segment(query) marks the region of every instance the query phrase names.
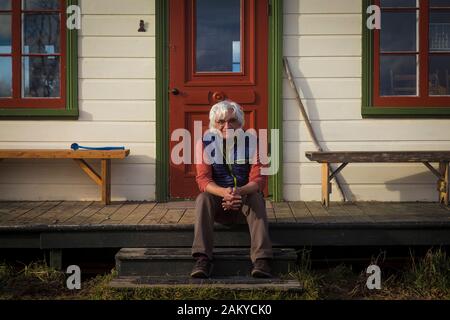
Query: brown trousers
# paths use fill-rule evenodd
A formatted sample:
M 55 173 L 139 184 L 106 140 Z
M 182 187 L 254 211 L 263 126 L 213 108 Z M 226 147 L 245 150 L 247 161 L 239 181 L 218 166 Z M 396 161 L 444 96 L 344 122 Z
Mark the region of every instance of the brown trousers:
M 234 223 L 239 220 L 239 215 L 245 214 L 249 228 L 251 240 L 251 246 L 250 253 L 253 264 L 257 258 L 273 258 L 272 246 L 268 231 L 268 223 L 265 202 L 262 193 L 254 193 L 243 197 L 243 206 L 241 211 L 224 211 L 222 207 L 222 198 L 207 192 L 203 192 L 196 198 L 194 239 L 192 249 L 192 255 L 199 254 L 206 254 L 211 259 L 213 259 L 213 242 L 214 222 L 226 224 Z

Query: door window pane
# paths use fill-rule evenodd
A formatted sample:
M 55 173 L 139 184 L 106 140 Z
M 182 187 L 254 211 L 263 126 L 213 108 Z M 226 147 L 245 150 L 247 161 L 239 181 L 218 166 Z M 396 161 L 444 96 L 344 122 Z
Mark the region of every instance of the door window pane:
M 58 0 L 24 0 L 23 5 L 24 10 L 50 10 L 59 9 L 59 5 L 60 1 Z
M 196 72 L 241 72 L 241 5 L 241 0 L 196 0 Z
M 429 94 L 433 96 L 446 95 L 450 95 L 450 55 L 431 55 L 429 61 Z
M 417 95 L 417 57 L 414 55 L 399 55 L 391 56 L 393 55 L 385 56 L 387 55 L 381 57 L 380 73 L 381 77 L 380 82 L 380 96 L 413 96 Z
M 59 57 L 53 56 L 48 56 L 46 57 L 24 57 L 22 63 L 23 73 L 22 77 L 23 81 L 23 97 L 52 97 L 52 98 L 60 96 L 60 64 Z
M 23 29 L 24 27 L 23 52 L 25 54 L 38 53 L 49 54 L 60 53 L 60 22 L 58 14 L 24 14 Z
M 10 54 L 11 52 L 11 34 L 12 36 L 11 29 L 11 15 L 9 14 L 0 14 L 0 53 L 5 54 Z
M 417 13 L 413 12 L 383 12 L 381 20 L 382 20 L 381 36 L 380 40 L 381 44 L 381 51 L 410 51 L 417 52 Z
M 11 10 L 11 0 L 0 0 L 0 10 Z
M 9 57 L 0 57 L 0 98 L 12 97 L 12 59 Z
M 430 34 L 429 32 L 430 51 L 450 51 L 450 12 L 438 12 L 435 10 L 430 13 Z

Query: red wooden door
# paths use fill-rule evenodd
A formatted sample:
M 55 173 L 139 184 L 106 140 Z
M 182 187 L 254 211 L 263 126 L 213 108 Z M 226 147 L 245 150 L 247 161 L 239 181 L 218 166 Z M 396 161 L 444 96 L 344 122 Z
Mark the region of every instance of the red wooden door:
M 245 114 L 245 129 L 268 129 L 268 95 L 268 0 L 170 0 L 170 134 L 177 129 L 183 128 L 190 131 L 193 139 L 194 135 L 194 121 L 202 121 L 203 132 L 209 127 L 209 111 L 211 106 L 223 99 L 233 100 L 243 107 Z M 194 198 L 199 192 L 195 180 L 195 164 L 175 164 L 171 159 L 170 168 L 170 198 Z M 171 151 L 180 141 L 170 141 Z

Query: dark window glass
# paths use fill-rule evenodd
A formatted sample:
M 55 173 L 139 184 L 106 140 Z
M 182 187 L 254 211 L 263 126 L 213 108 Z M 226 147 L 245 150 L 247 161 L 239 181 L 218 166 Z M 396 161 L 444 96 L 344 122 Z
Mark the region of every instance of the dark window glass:
M 429 94 L 433 96 L 446 95 L 450 95 L 450 55 L 432 55 L 429 60 Z
M 240 0 L 196 0 L 196 72 L 241 72 L 241 5 Z
M 37 53 L 52 54 L 60 52 L 60 20 L 58 14 L 23 14 L 23 33 L 24 37 L 23 42 L 23 53 L 28 54 Z
M 12 96 L 12 61 L 11 57 L 0 57 L 0 98 L 7 98 Z
M 429 3 L 431 7 L 450 7 L 450 0 L 429 0 Z
M 0 0 L 0 10 L 11 10 L 11 0 Z
M 381 57 L 380 73 L 381 77 L 380 82 L 380 96 L 413 96 L 417 95 L 417 59 L 416 55 L 392 55 L 386 56 L 387 55 Z
M 429 41 L 430 51 L 450 51 L 450 12 L 443 12 L 431 11 L 430 16 Z
M 60 96 L 60 64 L 59 57 L 53 56 L 48 56 L 46 57 L 24 57 L 22 61 L 23 75 L 22 73 L 23 87 L 23 97 L 34 97 L 45 98 L 50 97 L 54 98 Z
M 9 14 L 0 14 L 0 54 L 11 54 L 12 33 L 11 32 L 11 15 Z
M 60 8 L 60 1 L 58 0 L 24 0 L 23 5 L 23 9 L 26 10 L 56 10 Z
M 416 12 L 383 12 L 381 20 L 382 24 L 380 40 L 381 44 L 381 51 L 411 51 L 416 52 L 417 48 L 417 16 Z
M 416 0 L 381 0 L 381 6 L 384 7 L 401 7 L 399 8 L 406 7 L 416 7 L 417 5 L 417 4 Z

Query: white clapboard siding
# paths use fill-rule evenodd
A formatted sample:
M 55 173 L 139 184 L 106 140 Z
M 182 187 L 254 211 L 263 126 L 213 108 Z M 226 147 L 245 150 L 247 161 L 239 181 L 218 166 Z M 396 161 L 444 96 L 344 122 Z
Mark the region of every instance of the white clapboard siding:
M 84 79 L 155 79 L 155 58 L 83 58 L 79 60 L 79 78 Z
M 116 37 L 83 37 L 79 45 L 79 49 L 81 57 L 134 57 L 138 58 L 142 57 L 147 58 L 155 58 L 155 37 L 134 37 L 118 36 Z
M 101 201 L 101 192 L 98 186 L 92 183 L 76 185 L 66 184 L 57 184 L 43 185 L 39 183 L 28 183 L 26 184 L 0 184 L 0 199 L 14 201 L 56 201 L 60 200 L 73 201 Z M 150 201 L 155 200 L 155 185 L 116 185 L 112 184 L 111 195 L 112 201 L 125 201 L 129 200 L 142 201 Z
M 362 119 L 361 112 L 361 103 L 360 99 L 303 99 L 302 101 L 310 120 L 355 120 Z M 284 99 L 283 104 L 283 111 L 284 120 L 303 120 L 297 100 L 293 99 Z
M 313 35 L 309 36 L 284 36 L 284 55 L 290 57 L 314 57 L 323 56 L 327 57 L 346 56 L 361 56 L 362 51 L 361 44 L 362 39 L 360 35 L 337 35 L 329 36 L 331 35 L 318 36 Z
M 321 14 L 326 13 L 330 14 L 345 13 L 360 13 L 362 0 L 340 0 L 336 1 L 324 0 L 284 0 L 284 12 L 289 14 L 293 13 L 310 14 Z
M 154 79 L 138 79 L 134 80 L 126 79 L 85 79 L 80 81 L 80 89 L 79 98 L 83 100 L 155 100 L 155 88 L 156 84 Z
M 388 164 L 380 163 L 357 163 L 350 164 L 339 173 L 342 181 L 348 184 L 396 184 L 437 183 L 437 178 L 422 164 L 404 164 L 392 163 Z M 317 163 L 303 163 L 299 164 L 291 163 L 285 163 L 283 167 L 284 182 L 288 184 L 321 184 L 321 165 Z
M 305 79 L 297 78 L 295 82 L 299 91 L 301 98 L 312 99 L 348 99 L 361 98 L 361 80 L 353 78 L 344 78 L 340 79 L 332 78 L 319 78 Z M 288 79 L 284 79 L 283 84 L 283 98 L 294 99 L 295 97 L 294 90 L 290 87 Z
M 150 121 L 154 122 L 156 117 L 156 108 L 154 100 L 142 100 L 138 101 L 134 100 L 80 100 L 80 115 L 79 120 L 86 121 L 136 121 L 140 122 L 144 121 L 146 122 Z
M 2 137 L 2 141 L 15 142 L 40 142 L 44 141 L 69 143 L 75 141 L 98 142 L 118 142 L 122 143 L 133 142 L 155 142 L 155 122 L 103 122 L 81 121 L 32 121 L 28 122 L 24 121 L 4 121 L 0 127 L 0 137 Z M 67 146 L 62 144 L 62 147 Z
M 144 37 L 155 36 L 155 15 L 142 15 L 138 16 L 134 15 L 83 15 L 82 24 L 80 35 L 85 36 L 119 36 Z M 140 26 L 140 20 L 144 20 L 146 32 L 136 32 Z
M 450 136 L 450 120 L 399 120 L 393 119 L 387 120 L 365 119 L 363 120 L 333 121 L 312 121 L 312 125 L 319 141 L 329 142 L 334 141 L 397 141 L 401 140 L 408 141 L 427 141 L 431 140 L 448 141 Z M 284 133 L 285 141 L 311 141 L 304 122 L 302 121 L 284 121 Z
M 397 185 L 393 184 L 361 185 L 344 185 L 347 197 L 352 201 L 415 201 L 437 201 L 436 183 L 431 184 L 401 184 Z M 285 198 L 288 199 L 302 199 L 302 201 L 321 201 L 321 189 L 320 185 L 291 185 L 285 184 L 283 189 Z M 331 201 L 341 201 L 342 199 L 339 192 L 334 184 L 332 188 L 333 191 L 330 197 Z
M 312 15 L 296 14 L 288 14 L 284 16 L 284 34 L 287 35 L 361 35 L 361 14 L 316 14 Z
M 288 60 L 294 78 L 361 78 L 361 57 L 302 57 L 298 58 L 294 57 L 290 57 Z M 282 76 L 286 78 L 286 74 Z
M 80 2 L 83 14 L 91 14 L 114 15 L 126 15 L 130 14 L 137 15 L 155 15 L 155 1 L 153 0 L 87 0 L 81 0 Z
M 81 184 L 94 183 L 81 169 L 74 161 L 68 161 L 64 163 L 53 164 L 50 166 L 45 164 L 41 164 L 38 160 L 34 160 L 27 163 L 5 163 L 0 167 L 1 183 L 21 184 L 32 183 L 40 183 L 44 185 L 53 184 Z M 112 165 L 111 180 L 113 184 L 132 185 L 140 185 L 155 184 L 154 174 L 155 164 L 122 164 L 117 162 Z M 100 161 L 88 161 L 93 169 L 97 172 L 101 172 L 100 167 Z

